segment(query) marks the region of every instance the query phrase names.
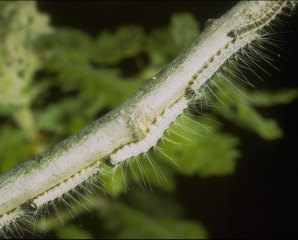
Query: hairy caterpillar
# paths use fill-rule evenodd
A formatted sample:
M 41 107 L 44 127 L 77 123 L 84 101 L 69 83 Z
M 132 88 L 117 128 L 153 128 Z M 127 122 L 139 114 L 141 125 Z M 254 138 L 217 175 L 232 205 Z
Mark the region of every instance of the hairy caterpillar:
M 281 13 L 286 5 L 289 4 L 287 1 L 273 1 L 268 4 L 267 8 L 262 11 L 261 12 L 257 17 L 253 17 L 252 21 L 246 25 L 238 29 L 230 31 L 227 35 L 230 37 L 235 38 L 245 33 L 254 32 L 263 29 L 263 27 L 267 25 L 273 20 L 274 20 L 277 15 Z
M 205 65 L 198 73 L 194 75 L 189 88 L 191 90 L 196 94 L 198 94 L 198 91 L 203 83 L 208 79 L 212 78 L 223 64 L 230 61 L 231 56 L 239 54 L 237 52 L 242 49 L 246 46 L 251 44 L 254 40 L 261 39 L 261 34 L 257 32 L 262 29 L 273 21 L 277 15 L 283 13 L 285 6 L 292 9 L 295 5 L 291 2 L 281 1 L 272 1 L 263 10 L 257 18 L 253 18 L 253 22 L 239 29 L 228 32 L 227 36 L 231 37 L 234 39 L 225 45 L 222 49 L 218 50 L 216 54 L 210 57 L 209 61 Z
M 0 232 L 5 238 L 9 236 L 7 232 L 16 237 L 22 236 L 22 232 L 26 229 L 21 226 L 18 222 L 23 220 L 24 217 L 29 218 L 28 222 L 32 223 L 34 215 L 38 215 L 40 209 L 46 206 L 51 203 L 55 200 L 59 198 L 63 198 L 65 194 L 68 194 L 72 192 L 76 193 L 76 187 L 81 185 L 84 182 L 97 174 L 101 171 L 101 164 L 99 160 L 93 164 L 82 170 L 76 174 L 59 184 L 34 198 L 33 200 L 26 203 L 0 216 Z M 69 204 L 64 201 L 67 205 Z
M 206 80 L 211 79 L 225 62 L 240 49 L 249 44 L 255 39 L 258 37 L 258 34 L 254 33 L 249 34 L 249 33 L 244 36 L 240 36 L 239 38 L 233 40 L 227 44 L 221 49 L 213 56 L 210 59 L 198 73 L 194 75 L 193 79 L 190 83 L 189 90 L 193 91 L 195 93 L 194 94 L 198 95 L 198 92 L 202 85 L 202 84 L 206 82 Z
M 253 40 L 262 40 L 262 36 L 258 31 L 269 25 L 271 21 L 275 19 L 277 15 L 283 13 L 285 7 L 292 9 L 295 5 L 295 3 L 283 1 L 272 1 L 264 7 L 258 16 L 253 18 L 253 22 L 237 30 L 230 31 L 227 35 L 234 38 L 223 47 L 217 51 L 215 55 L 211 56 L 201 69 L 197 73 L 193 75 L 193 79 L 189 82 L 189 86 L 186 91 L 188 97 L 186 101 L 190 102 L 199 97 L 203 94 L 200 93 L 202 85 L 204 84 L 216 74 L 223 65 L 231 62 L 235 62 L 239 54 L 246 55 L 249 53 L 242 53 L 243 48 L 253 44 Z M 105 160 L 106 164 L 112 167 L 123 161 L 148 151 L 152 147 L 153 147 L 162 136 L 160 133 L 165 131 L 169 126 L 169 124 L 160 124 L 160 129 L 149 130 L 148 135 L 142 140 L 138 142 L 128 144 L 119 149 Z M 184 108 L 180 110 L 174 118 L 183 113 Z M 164 122 L 169 121 L 162 115 Z M 174 103 L 173 109 L 174 111 L 176 105 Z M 252 54 L 256 55 L 256 51 Z M 156 126 L 153 122 L 152 126 Z M 263 58 L 262 56 L 258 55 L 259 57 Z M 171 122 L 175 120 L 168 120 Z M 193 97 L 194 94 L 197 97 Z
M 23 232 L 28 230 L 22 225 L 26 223 L 32 224 L 33 220 L 32 215 L 28 214 L 28 203 L 26 203 L 0 216 L 0 236 L 2 236 L 5 238 L 10 238 L 10 236 L 12 236 L 16 238 L 23 236 Z
M 81 171 L 59 184 L 38 196 L 31 201 L 29 205 L 32 210 L 37 210 L 43 205 L 49 203 L 57 198 L 62 196 L 64 194 L 74 189 L 83 182 L 85 181 L 92 176 L 96 174 L 101 170 L 100 165 L 101 163 L 98 161 L 84 169 L 81 170 Z
M 0 228 L 2 233 L 6 238 L 5 232 L 9 232 L 13 234 L 18 228 L 16 226 L 17 223 L 15 222 L 22 216 L 23 212 L 23 209 L 22 211 L 21 207 L 17 207 L 11 211 L 0 216 Z
M 146 153 L 150 148 L 156 145 L 158 140 L 163 136 L 164 131 L 168 129 L 171 123 L 175 121 L 178 116 L 182 114 L 184 109 L 188 108 L 188 100 L 183 96 L 178 102 L 168 108 L 165 108 L 161 116 L 157 116 L 155 121 L 152 125 L 148 126 L 149 132 L 144 140 L 126 145 L 118 150 L 105 160 L 106 164 L 113 167 L 121 162 L 126 160 L 131 157 L 136 156 L 142 153 Z
M 230 45 L 228 45 L 227 50 L 222 52 L 218 52 L 218 58 L 212 58 L 210 61 L 209 66 L 203 68 L 207 71 L 199 70 L 201 75 L 199 78 L 203 76 L 207 79 L 204 80 L 207 80 L 213 76 L 212 72 L 216 72 L 225 61 L 225 59 L 228 60 L 231 58 L 233 51 L 237 51 L 237 49 L 240 49 L 245 46 L 245 42 L 249 39 L 246 34 L 253 30 L 246 27 L 246 31 L 241 33 L 239 36 L 235 37 L 234 42 Z M 63 189 L 67 192 L 67 189 L 71 190 L 73 188 L 71 187 L 76 185 L 71 183 L 66 187 L 62 187 L 62 182 L 55 186 L 58 188 L 54 187 L 47 190 L 47 191 L 51 196 L 47 198 L 42 196 L 43 194 L 34 197 L 36 203 L 32 202 L 31 203 L 30 207 L 34 210 L 40 206 L 46 203 L 47 200 L 50 201 L 55 198 L 59 198 L 63 192 Z M 195 94 L 199 95 L 199 89 L 205 81 L 196 81 L 198 82 L 193 82 L 189 88 L 194 88 Z M 155 143 L 158 139 L 154 136 L 151 140 L 140 146 L 144 147 L 143 150 L 149 148 L 147 147 Z M 131 147 L 128 152 L 133 152 L 133 154 L 138 154 L 136 147 Z M 157 129 L 156 136 L 162 132 L 161 128 Z M 128 143 L 123 147 L 133 144 L 138 144 L 136 143 Z M 194 79 L 198 79 L 199 74 L 198 73 Z M 167 108 L 172 108 L 176 103 L 175 103 Z M 154 123 L 152 123 L 152 130 L 154 130 Z M 114 161 L 116 164 L 122 161 Z M 2 215 L 2 219 L 8 219 L 3 217 L 5 213 Z M 256 38 L 258 38 L 258 33 L 256 33 Z M 261 28 L 264 26 L 260 26 L 257 28 Z M 126 157 L 128 158 L 131 156 L 127 155 Z M 163 113 L 157 116 L 160 117 Z M 239 45 L 232 45 L 237 43 Z M 147 132 L 148 135 L 151 131 Z M 243 45 L 241 45 L 241 40 L 242 42 Z M 170 121 L 164 121 L 169 122 Z M 76 175 L 71 175 L 74 176 Z

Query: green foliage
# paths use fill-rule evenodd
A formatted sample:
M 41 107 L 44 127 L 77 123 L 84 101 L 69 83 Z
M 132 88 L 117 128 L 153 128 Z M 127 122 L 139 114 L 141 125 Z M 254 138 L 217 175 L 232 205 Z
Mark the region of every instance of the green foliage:
M 174 14 L 171 19 L 171 24 L 168 28 L 164 29 L 156 29 L 147 37 L 145 51 L 150 58 L 152 64 L 162 67 L 171 61 L 179 54 L 189 45 L 190 45 L 195 38 L 199 35 L 199 25 L 191 14 L 187 13 L 181 13 L 179 14 Z
M 119 104 L 127 98 L 189 45 L 199 34 L 199 25 L 190 13 L 173 14 L 168 28 L 154 30 L 146 35 L 141 26 L 121 26 L 114 32 L 104 30 L 95 38 L 82 31 L 68 28 L 52 29 L 49 25 L 47 16 L 38 12 L 34 2 L 0 2 L 0 74 L 0 112 L 1 116 L 0 129 L 0 171 L 4 172 L 57 143 L 65 137 L 78 131 Z M 223 116 L 233 123 L 256 133 L 268 140 L 279 138 L 283 135 L 275 120 L 263 118 L 256 108 L 272 106 L 276 104 L 287 103 L 298 96 L 297 90 L 283 90 L 276 93 L 248 91 L 245 86 L 239 86 L 240 91 L 221 79 L 216 79 L 222 90 L 215 90 L 220 103 L 231 109 L 223 111 L 215 108 L 208 118 L 200 118 L 188 115 L 180 117 L 167 133 L 165 137 L 172 141 L 162 140 L 157 147 L 163 151 L 156 150 L 141 158 L 135 159 L 131 165 L 120 167 L 114 172 L 101 177 L 103 188 L 112 195 L 109 204 L 94 208 L 105 232 L 110 232 L 103 237 L 132 238 L 203 238 L 209 236 L 203 224 L 185 219 L 183 210 L 174 199 L 177 172 L 188 176 L 197 174 L 203 177 L 215 176 L 219 177 L 233 173 L 240 153 L 237 149 L 239 138 L 223 132 L 217 123 L 217 116 Z M 57 236 L 63 238 L 91 238 L 92 232 L 72 224 L 65 229 L 56 228 Z M 117 200 L 126 188 L 133 188 L 127 192 L 132 202 L 128 204 Z M 154 193 L 136 190 L 137 185 L 150 189 L 155 189 Z M 148 57 L 149 63 L 140 67 L 143 55 Z M 121 69 L 120 64 L 128 61 L 130 69 Z M 87 209 L 83 209 L 78 214 L 84 214 Z M 111 170 L 106 166 L 106 172 Z M 212 93 L 208 98 L 212 99 Z
M 0 73 L 1 77 L 0 92 L 0 114 L 11 116 L 26 133 L 30 139 L 34 138 L 36 130 L 34 124 L 32 109 L 30 107 L 36 95 L 43 90 L 43 85 L 35 81 L 33 85 L 34 75 L 39 68 L 37 52 L 33 51 L 33 47 L 39 37 L 51 31 L 51 29 L 48 25 L 48 17 L 38 12 L 34 2 L 17 2 L 11 3 L 7 2 L 3 2 L 0 11 L 1 20 L 0 25 L 1 44 L 0 45 Z M 24 113 L 26 117 L 24 119 Z
M 206 238 L 207 234 L 205 228 L 198 223 L 190 221 L 174 219 L 172 218 L 159 218 L 148 216 L 148 213 L 144 213 L 121 203 L 111 204 L 105 210 L 100 212 L 106 220 L 105 224 L 107 229 L 111 232 L 116 232 L 115 238 L 160 238 L 158 239 L 169 238 L 173 239 L 180 238 Z
M 125 27 L 119 27 L 113 35 L 109 31 L 105 30 L 96 38 L 93 59 L 97 64 L 102 64 L 113 65 L 118 63 L 127 58 L 133 57 L 140 53 L 144 39 L 143 29 L 137 26 L 129 26 Z
M 214 124 L 211 124 L 212 119 L 210 118 L 204 121 L 204 119 L 199 121 L 190 116 L 187 117 L 181 116 L 170 130 L 172 131 L 171 136 L 165 136 L 180 144 L 169 142 L 165 142 L 161 147 L 168 156 L 158 153 L 160 157 L 169 162 L 174 168 L 178 166 L 184 174 L 191 175 L 198 173 L 201 177 L 218 176 L 223 176 L 234 172 L 236 161 L 240 154 L 236 147 L 239 143 L 239 140 L 233 136 L 219 132 L 219 127 Z M 209 130 L 206 126 L 204 122 L 207 122 L 209 126 L 213 130 Z M 179 125 L 189 128 L 183 131 Z M 194 144 L 190 141 L 194 139 Z M 172 134 L 174 133 L 179 133 L 179 135 Z
M 273 106 L 274 104 L 288 103 L 294 99 L 298 96 L 298 90 L 281 90 L 277 92 L 261 92 L 251 91 L 247 90 L 244 86 L 238 83 L 236 88 L 234 84 L 229 84 L 225 81 L 217 81 L 220 88 L 215 94 L 221 99 L 221 101 L 224 105 L 230 109 L 233 109 L 233 111 L 216 110 L 217 113 L 223 116 L 230 121 L 241 127 L 245 128 L 256 133 L 266 140 L 273 140 L 282 137 L 283 133 L 277 123 L 274 119 L 266 119 L 259 113 L 255 107 Z M 234 101 L 230 100 L 233 99 Z
M 25 160 L 28 160 L 33 147 L 30 143 L 26 142 L 26 137 L 23 131 L 22 130 L 10 127 L 2 127 L 0 130 L 0 150 L 1 148 L 0 155 L 0 168 L 2 172 L 7 171 L 14 167 L 18 164 Z
M 174 200 L 163 194 L 159 194 L 159 198 L 156 198 L 155 193 L 149 193 L 145 191 L 133 189 L 131 199 L 133 202 L 133 207 L 119 202 L 110 203 L 106 208 L 98 212 L 100 218 L 105 218 L 104 226 L 111 232 L 115 232 L 112 238 L 161 238 L 159 239 L 168 238 L 176 239 L 179 238 L 206 238 L 208 235 L 202 224 L 192 221 L 180 219 L 184 213 Z
M 56 235 L 57 233 L 58 238 L 65 239 L 92 239 L 92 234 L 88 232 L 88 231 L 78 227 L 77 225 L 71 224 L 72 225 L 68 225 L 63 228 L 60 228 L 56 230 Z

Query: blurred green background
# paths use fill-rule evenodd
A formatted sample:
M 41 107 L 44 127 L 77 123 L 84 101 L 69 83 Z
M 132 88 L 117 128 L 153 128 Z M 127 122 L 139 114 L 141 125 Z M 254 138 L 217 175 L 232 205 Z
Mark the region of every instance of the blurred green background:
M 217 97 L 210 92 L 205 94 L 208 101 L 200 101 L 185 117 L 181 117 L 165 136 L 181 145 L 165 140 L 159 142 L 158 146 L 165 154 L 158 150 L 149 152 L 151 162 L 143 156 L 113 173 L 107 166 L 105 173 L 92 182 L 102 189 L 95 188 L 89 193 L 78 188 L 76 195 L 80 203 L 68 198 L 73 207 L 66 206 L 61 202 L 57 202 L 60 211 L 47 214 L 44 221 L 36 220 L 34 230 L 34 236 L 64 238 L 193 238 L 246 237 L 291 236 L 294 230 L 290 224 L 282 225 L 282 220 L 292 205 L 286 203 L 294 196 L 294 172 L 297 167 L 293 148 L 297 117 L 293 111 L 296 101 L 289 105 L 297 96 L 294 74 L 296 60 L 289 54 L 277 48 L 271 48 L 276 53 L 281 53 L 282 59 L 271 54 L 280 72 L 265 64 L 264 68 L 271 74 L 271 78 L 258 68 L 253 68 L 265 81 L 261 81 L 251 71 L 246 74 L 257 90 L 227 75 L 233 85 L 222 78 L 213 79 L 220 88 L 210 85 Z M 186 48 L 202 32 L 206 19 L 219 17 L 236 2 L 219 3 L 215 2 L 141 2 L 38 2 L 0 2 L 0 73 L 0 172 L 4 172 L 33 157 L 83 128 L 115 107 L 131 95 Z M 289 43 L 282 47 L 292 53 L 298 50 L 294 43 L 295 33 L 274 36 Z M 295 29 L 297 17 L 292 21 L 283 32 Z M 87 194 L 86 200 L 80 193 Z M 86 188 L 91 189 L 90 183 Z

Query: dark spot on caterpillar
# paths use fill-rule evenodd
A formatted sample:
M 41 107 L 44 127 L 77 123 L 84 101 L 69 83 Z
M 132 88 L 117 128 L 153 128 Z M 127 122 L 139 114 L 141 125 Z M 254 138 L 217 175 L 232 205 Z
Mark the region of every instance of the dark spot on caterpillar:
M 227 36 L 234 38 L 235 38 L 239 35 L 237 31 L 238 30 L 233 30 L 229 32 L 228 32 Z
M 185 92 L 186 98 L 190 99 L 194 96 L 196 95 L 196 91 L 193 89 L 189 87 L 187 88 L 186 88 Z M 190 85 L 192 85 L 191 83 Z
M 30 209 L 36 211 L 37 209 L 37 205 L 32 202 L 29 204 Z
M 32 211 L 36 211 L 38 207 L 37 206 L 36 204 L 30 201 L 29 201 L 25 203 L 21 205 L 20 204 L 21 209 L 23 209 L 25 211 L 29 209 Z
M 114 162 L 113 164 L 110 157 L 109 157 L 105 159 L 104 162 L 105 164 L 113 168 L 115 166 Z

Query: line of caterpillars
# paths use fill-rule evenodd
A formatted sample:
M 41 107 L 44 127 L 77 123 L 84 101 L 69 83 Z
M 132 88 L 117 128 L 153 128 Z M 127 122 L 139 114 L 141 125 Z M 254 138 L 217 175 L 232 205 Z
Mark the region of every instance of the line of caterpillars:
M 44 204 L 48 204 L 45 200 L 37 201 L 37 199 L 41 199 L 48 192 L 52 190 L 54 193 L 57 188 L 68 182 L 71 182 L 71 188 L 67 187 L 64 187 L 65 193 L 69 191 L 100 171 L 100 163 L 96 167 L 97 171 L 89 171 L 90 175 L 86 174 L 82 179 L 84 181 L 79 181 L 75 180 L 76 176 L 81 176 L 81 173 L 84 169 L 71 177 L 72 181 L 68 179 L 42 194 L 10 211 L 0 216 L 0 233 L 4 231 L 14 231 L 10 228 L 17 228 L 15 225 L 25 212 L 27 213 L 29 210 L 34 213 Z M 253 30 L 259 31 L 265 26 L 269 24 L 275 18 L 277 14 L 281 13 L 281 10 L 286 7 L 293 10 L 298 1 L 279 1 L 277 2 L 273 2 L 274 5 L 259 15 L 259 17 L 241 28 L 228 32 L 226 36 L 233 38 L 229 44 L 234 44 L 237 42 L 237 38 L 244 34 Z M 212 78 L 217 71 L 219 70 L 223 63 L 217 64 L 222 61 L 219 61 L 215 64 L 219 67 L 210 67 L 210 63 L 215 63 L 214 58 L 220 56 L 223 54 L 222 50 L 228 49 L 228 43 L 224 48 L 218 51 L 215 55 L 211 57 L 201 70 L 192 79 L 189 86 L 186 90 L 185 96 L 182 97 L 183 107 L 179 114 L 172 114 L 172 121 L 167 120 L 167 124 L 165 124 L 165 129 L 160 131 L 164 132 L 169 126 L 183 111 L 183 109 L 187 108 L 187 103 L 184 102 L 186 98 L 188 102 L 195 95 L 199 96 L 199 88 L 194 87 L 194 79 L 197 79 L 198 75 L 209 69 L 213 71 L 212 75 L 208 70 L 210 74 L 206 74 L 206 77 Z M 109 167 L 114 167 L 124 160 L 114 159 L 110 158 L 119 151 L 123 151 L 124 146 L 115 151 L 111 156 L 107 157 L 104 161 Z M 155 121 L 151 125 L 161 124 L 162 118 L 170 110 L 171 112 L 171 107 L 165 109 L 159 118 L 157 117 Z M 64 193 L 57 193 L 56 197 L 61 197 Z M 232 56 L 226 56 L 225 62 Z M 157 143 L 153 144 L 151 139 L 150 148 Z M 244 44 L 239 44 L 240 46 L 238 50 L 242 48 Z M 130 158 L 132 156 L 126 156 L 125 160 Z M 52 196 L 50 201 L 54 200 L 55 196 Z M 150 149 L 144 148 L 147 152 Z M 232 54 L 237 54 L 237 51 Z M 137 155 L 135 152 L 133 156 Z M 248 45 L 251 42 L 247 42 Z M 230 55 L 226 52 L 225 54 Z
M 289 4 L 289 1 L 271 1 L 266 9 L 259 14 L 259 16 L 255 17 L 251 20 L 251 22 L 240 28 L 235 30 L 231 30 L 227 35 L 230 37 L 235 38 L 243 34 L 252 30 L 257 31 L 263 29 L 263 27 L 269 24 L 280 12 L 285 6 L 285 5 Z M 292 5 L 291 8 L 293 7 Z
M 250 44 L 254 40 L 260 35 L 256 32 L 267 25 L 273 20 L 275 19 L 276 15 L 280 14 L 282 10 L 288 3 L 282 1 L 278 2 L 274 1 L 269 3 L 263 10 L 258 17 L 254 19 L 255 22 L 247 25 L 239 29 L 228 32 L 227 36 L 234 38 L 221 49 L 217 51 L 215 55 L 209 58 L 209 59 L 193 78 L 189 83 L 189 86 L 186 90 L 186 94 L 181 98 L 185 98 L 190 102 L 196 95 L 195 100 L 200 94 L 201 85 L 208 81 L 208 79 L 212 79 L 214 76 L 233 55 L 238 54 L 239 49 L 241 51 L 244 47 Z M 158 136 L 152 143 L 152 135 L 154 134 L 155 128 L 153 132 L 149 125 L 148 139 L 146 138 L 142 140 L 125 145 L 119 148 L 112 154 L 106 158 L 104 162 L 109 166 L 113 167 L 130 158 L 146 152 L 152 147 L 156 145 L 158 140 L 162 137 Z M 163 115 L 168 111 L 172 111 L 172 106 L 168 108 L 165 108 L 163 113 L 155 118 L 155 121 L 150 125 L 157 127 L 162 127 L 164 122 L 169 121 Z M 171 122 L 174 122 L 177 117 L 183 113 L 183 110 L 187 108 L 187 106 L 175 114 L 172 114 Z M 165 128 L 159 130 L 163 133 L 168 127 L 167 123 Z M 165 119 L 162 121 L 159 119 L 161 118 Z M 174 110 L 176 102 L 173 106 Z

